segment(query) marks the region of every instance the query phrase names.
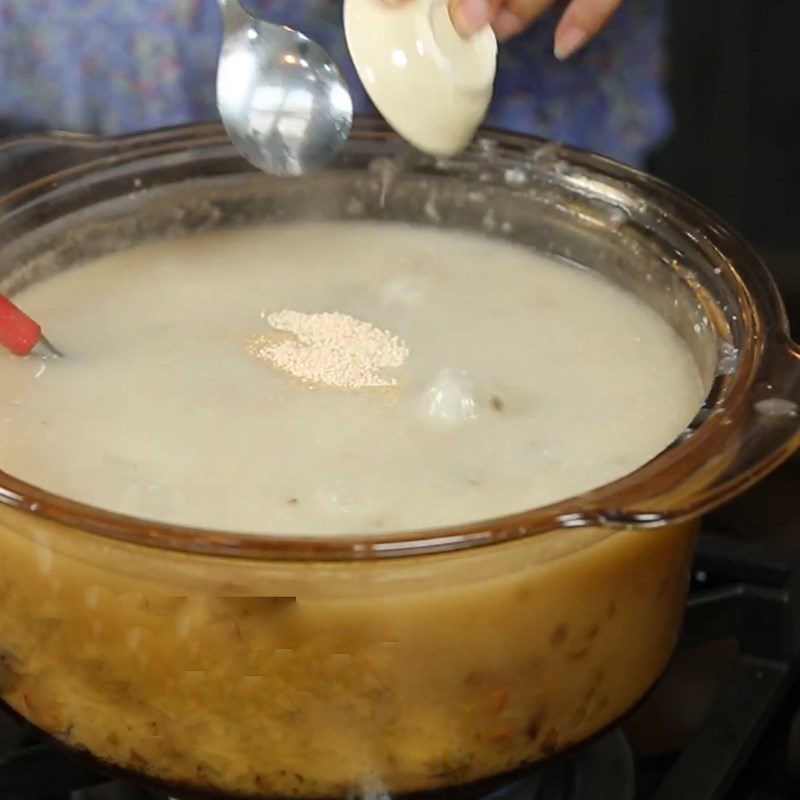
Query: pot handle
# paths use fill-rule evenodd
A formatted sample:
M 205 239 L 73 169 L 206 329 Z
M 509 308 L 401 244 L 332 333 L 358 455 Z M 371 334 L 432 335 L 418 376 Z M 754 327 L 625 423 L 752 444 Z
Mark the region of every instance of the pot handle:
M 681 488 L 654 497 L 650 503 L 625 505 L 614 509 L 591 510 L 565 522 L 565 526 L 590 525 L 616 530 L 656 528 L 696 518 L 720 506 L 757 483 L 800 449 L 800 347 L 786 335 L 780 334 L 766 345 L 760 370 L 745 399 L 745 411 L 741 418 L 721 423 L 731 425 L 731 439 L 717 451 L 707 453 L 706 462 L 698 466 L 694 476 L 704 488 L 685 495 Z M 720 407 L 719 412 L 724 415 L 726 410 Z
M 783 336 L 766 350 L 763 373 L 751 392 L 752 414 L 751 425 L 743 439 L 739 467 L 745 469 L 750 467 L 762 474 L 776 466 L 800 448 L 800 347 L 787 336 Z
M 729 468 L 717 479 L 706 494 L 703 512 L 718 506 L 761 480 L 800 449 L 800 347 L 784 333 L 780 333 L 766 344 L 761 368 L 745 400 L 748 406 L 739 437 L 733 437 L 734 450 Z

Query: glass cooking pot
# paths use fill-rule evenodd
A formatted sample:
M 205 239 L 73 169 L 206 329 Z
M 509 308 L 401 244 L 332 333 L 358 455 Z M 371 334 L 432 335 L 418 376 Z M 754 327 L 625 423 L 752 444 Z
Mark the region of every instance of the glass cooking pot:
M 691 348 L 708 390 L 708 401 L 680 439 L 640 470 L 610 485 L 552 506 L 454 528 L 352 537 L 249 536 L 175 527 L 120 516 L 54 496 L 0 471 L 0 696 L 7 705 L 75 751 L 180 795 L 208 791 L 215 797 L 322 798 L 396 795 L 477 786 L 550 758 L 612 724 L 645 694 L 670 657 L 681 622 L 699 515 L 746 489 L 800 444 L 800 351 L 789 341 L 784 310 L 769 275 L 746 244 L 714 216 L 665 184 L 600 157 L 524 136 L 485 133 L 459 158 L 434 160 L 410 152 L 396 136 L 377 123 L 361 121 L 344 153 L 327 172 L 299 179 L 275 179 L 253 172 L 231 149 L 219 125 L 198 125 L 109 140 L 70 136 L 30 136 L 0 146 L 0 291 L 12 293 L 57 271 L 144 240 L 227 226 L 296 219 L 381 219 L 483 231 L 589 267 L 636 293 L 668 321 Z

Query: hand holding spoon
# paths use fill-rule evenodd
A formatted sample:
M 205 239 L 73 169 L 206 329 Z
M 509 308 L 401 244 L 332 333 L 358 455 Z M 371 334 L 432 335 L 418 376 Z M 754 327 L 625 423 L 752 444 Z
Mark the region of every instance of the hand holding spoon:
M 352 98 L 338 69 L 327 52 L 298 31 L 254 18 L 243 9 L 238 0 L 218 0 L 224 19 L 224 36 L 217 71 L 217 105 L 225 128 L 234 146 L 243 157 L 267 173 L 297 176 L 319 168 L 331 160 L 347 140 L 352 125 L 353 111 Z

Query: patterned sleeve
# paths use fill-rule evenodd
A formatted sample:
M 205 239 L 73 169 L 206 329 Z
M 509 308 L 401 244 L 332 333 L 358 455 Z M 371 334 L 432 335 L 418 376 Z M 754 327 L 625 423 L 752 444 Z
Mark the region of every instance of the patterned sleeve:
M 220 18 L 215 0 L 134 0 L 0 0 L 0 125 L 6 128 L 57 128 L 113 134 L 217 117 L 214 102 L 214 73 L 220 38 Z M 581 54 L 562 65 L 551 55 L 555 15 L 546 15 L 530 31 L 502 47 L 495 97 L 488 122 L 493 126 L 555 138 L 636 164 L 669 132 L 670 114 L 663 87 L 663 0 L 627 0 L 603 32 Z M 351 87 L 358 111 L 374 112 L 351 64 L 341 27 L 341 0 L 254 0 L 248 5 L 266 18 L 295 26 L 328 48 L 341 67 Z

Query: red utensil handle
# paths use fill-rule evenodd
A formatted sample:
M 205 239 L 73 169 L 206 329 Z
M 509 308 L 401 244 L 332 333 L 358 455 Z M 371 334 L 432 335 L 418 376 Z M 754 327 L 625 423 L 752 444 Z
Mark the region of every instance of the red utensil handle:
M 0 295 L 0 343 L 13 354 L 19 356 L 24 356 L 28 354 L 40 339 L 42 334 L 41 327 L 20 310 L 6 296 Z

